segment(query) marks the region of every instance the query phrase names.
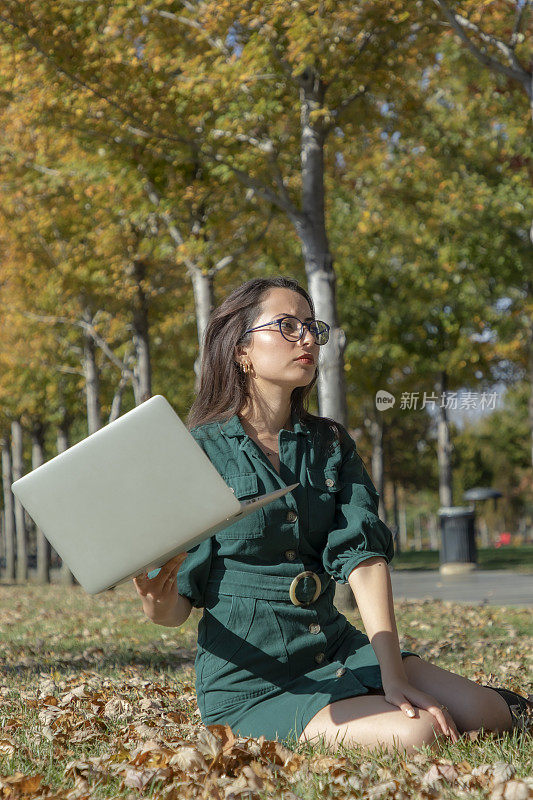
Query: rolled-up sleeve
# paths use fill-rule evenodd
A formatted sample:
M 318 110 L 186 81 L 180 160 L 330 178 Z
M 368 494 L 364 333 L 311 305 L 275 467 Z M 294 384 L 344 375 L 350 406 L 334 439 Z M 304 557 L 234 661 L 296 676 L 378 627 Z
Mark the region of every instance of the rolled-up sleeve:
M 323 564 L 326 571 L 339 583 L 346 583 L 350 572 L 364 560 L 377 556 L 384 557 L 389 564 L 394 554 L 393 537 L 391 531 L 378 515 L 378 506 L 379 496 L 356 448 L 355 443 L 344 428 L 341 428 L 341 450 L 343 454 L 339 472 L 340 489 L 336 494 L 336 505 L 334 525 L 328 534 L 326 546 L 323 553 Z
M 188 551 L 187 556 L 180 568 L 177 575 L 177 585 L 179 594 L 186 596 L 191 602 L 193 606 L 200 608 L 205 605 L 204 599 L 205 589 L 208 579 L 211 566 L 213 547 L 213 540 L 210 538 L 203 541 Z

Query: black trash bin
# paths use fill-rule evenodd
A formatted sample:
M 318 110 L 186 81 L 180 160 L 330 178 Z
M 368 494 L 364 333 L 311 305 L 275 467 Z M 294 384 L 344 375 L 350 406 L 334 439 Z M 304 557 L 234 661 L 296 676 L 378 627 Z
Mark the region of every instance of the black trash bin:
M 472 571 L 477 568 L 477 554 L 475 538 L 475 508 L 471 507 L 444 507 L 439 509 L 438 513 L 440 520 L 441 538 L 440 561 L 440 573 L 445 574 L 458 574 Z

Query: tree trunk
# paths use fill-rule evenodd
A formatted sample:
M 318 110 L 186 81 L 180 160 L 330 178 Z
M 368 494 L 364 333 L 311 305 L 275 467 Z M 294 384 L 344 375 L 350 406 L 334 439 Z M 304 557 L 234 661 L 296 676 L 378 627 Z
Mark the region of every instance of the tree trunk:
M 65 407 L 62 407 L 62 418 L 57 431 L 56 444 L 58 454 L 63 452 L 69 448 L 69 439 L 70 417 Z M 64 585 L 73 585 L 75 581 L 71 571 L 66 563 L 62 559 L 60 571 L 60 583 Z
M 37 560 L 36 579 L 36 583 L 41 584 L 50 583 L 50 544 L 39 527 L 36 527 Z M 32 428 L 32 469 L 35 469 L 44 463 L 44 428 L 42 422 L 36 421 Z
M 486 548 L 491 547 L 489 532 L 486 520 L 484 518 L 480 518 L 478 524 L 478 528 L 480 536 L 481 547 Z
M 531 462 L 533 467 L 533 323 L 531 324 L 529 333 L 528 342 L 528 375 L 529 387 L 528 410 L 531 446 Z
M 513 81 L 523 89 L 529 101 L 530 119 L 533 120 L 533 72 L 530 65 L 520 62 L 513 49 L 508 45 L 499 48 L 505 55 L 505 59 L 501 61 L 497 58 L 489 56 L 485 47 L 476 43 L 473 38 L 468 35 L 458 9 L 454 10 L 443 0 L 434 0 L 441 9 L 444 17 L 456 32 L 463 44 L 485 68 L 497 76 L 504 74 L 509 85 Z M 529 362 L 528 366 L 530 386 L 529 407 L 529 418 L 531 437 L 531 460 L 533 466 L 533 325 L 530 329 L 529 348 Z M 516 41 L 518 36 L 526 36 L 522 32 L 529 23 L 529 13 L 522 13 L 529 3 L 517 4 L 518 12 L 512 37 Z M 526 281 L 525 288 L 527 298 L 531 297 L 531 281 Z M 530 240 L 533 244 L 533 222 L 530 222 L 529 231 Z M 513 55 L 509 64 L 509 53 Z
M 437 517 L 433 514 L 431 514 L 429 520 L 430 549 L 433 551 L 439 551 L 438 523 Z
M 110 423 L 117 419 L 120 416 L 122 399 L 123 392 L 128 382 L 127 376 L 122 375 L 120 380 L 115 391 L 112 402 L 110 414 L 108 422 Z
M 381 520 L 387 524 L 387 511 L 384 496 L 385 485 L 384 472 L 383 419 L 379 412 L 375 412 L 374 416 L 367 419 L 365 423 L 369 429 L 372 445 L 371 469 L 373 482 L 379 495 L 379 500 L 378 513 Z
M 318 403 L 321 415 L 332 418 L 347 426 L 347 411 L 343 356 L 346 336 L 338 324 L 336 294 L 336 278 L 326 230 L 324 174 L 324 152 L 325 132 L 321 123 L 312 122 L 312 112 L 322 108 L 324 100 L 324 87 L 318 75 L 311 67 L 307 67 L 300 76 L 301 128 L 301 160 L 302 194 L 301 213 L 292 219 L 301 242 L 309 292 L 315 305 L 316 317 L 330 324 L 330 338 L 327 345 L 321 348 L 319 362 L 319 376 L 317 382 Z
M 211 314 L 214 308 L 214 298 L 213 275 L 210 271 L 205 275 L 199 268 L 192 270 L 192 282 L 195 305 L 198 338 L 199 344 L 199 352 L 194 364 L 195 378 L 195 393 L 199 391 L 200 371 L 203 354 L 204 337 L 206 328 Z
M 87 411 L 88 433 L 89 435 L 95 432 L 101 428 L 101 413 L 99 397 L 99 374 L 98 367 L 96 363 L 96 348 L 93 339 L 88 332 L 84 331 L 83 336 L 84 349 L 83 366 L 85 378 L 85 387 Z M 83 314 L 83 319 L 87 322 L 92 323 L 92 315 L 87 307 Z
M 14 497 L 11 490 L 12 474 L 10 445 L 8 437 L 4 436 L 0 441 L 2 464 L 3 497 L 4 501 L 4 527 L 5 557 L 6 561 L 5 566 L 4 577 L 9 581 L 15 580 L 15 527 L 14 504 Z
M 16 540 L 16 582 L 21 584 L 27 582 L 28 576 L 27 549 L 27 544 L 24 509 L 17 497 L 14 497 Z M 13 482 L 22 477 L 23 471 L 23 451 L 22 428 L 19 420 L 14 420 L 11 426 L 12 452 L 12 464 Z
M 140 403 L 144 402 L 152 396 L 151 375 L 150 343 L 149 334 L 148 303 L 143 286 L 147 271 L 146 262 L 137 258 L 134 262 L 134 275 L 136 283 L 136 296 L 133 311 L 134 342 L 136 353 L 136 374 L 138 381 L 138 397 Z
M 321 319 L 330 325 L 330 336 L 328 344 L 322 348 L 319 355 L 317 388 L 319 415 L 330 417 L 347 426 L 347 412 L 343 357 L 345 342 L 344 332 L 338 327 L 336 296 L 336 278 L 326 230 L 325 212 L 324 165 L 324 148 L 325 134 L 321 124 L 312 122 L 311 114 L 322 107 L 324 98 L 324 86 L 316 72 L 307 66 L 300 76 L 301 128 L 301 160 L 302 194 L 301 213 L 289 215 L 301 242 L 309 292 L 314 302 L 316 318 Z M 340 610 L 348 611 L 355 609 L 355 600 L 349 583 L 336 586 L 335 603 Z
M 439 495 L 439 499 L 441 507 L 453 506 L 453 492 L 451 458 L 452 446 L 450 439 L 449 423 L 446 409 L 447 373 L 443 370 L 440 375 L 439 379 L 436 386 L 437 395 L 441 396 L 441 402 L 438 407 L 438 419 L 437 423 L 438 445 Z
M 422 550 L 421 520 L 420 514 L 417 514 L 414 519 L 414 537 L 415 551 L 418 552 Z
M 400 529 L 399 516 L 398 489 L 397 480 L 392 480 L 393 498 L 393 508 L 394 530 L 393 530 L 395 542 L 395 550 L 397 554 L 401 553 Z
M 405 503 L 405 492 L 402 488 L 402 503 L 400 508 L 399 529 L 399 538 L 400 546 L 401 550 L 408 550 L 407 525 L 407 519 Z

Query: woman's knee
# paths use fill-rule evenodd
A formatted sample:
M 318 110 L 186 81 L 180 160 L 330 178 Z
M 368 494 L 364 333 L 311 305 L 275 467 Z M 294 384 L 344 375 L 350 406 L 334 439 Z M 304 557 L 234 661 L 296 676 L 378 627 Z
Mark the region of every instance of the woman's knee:
M 433 749 L 437 748 L 444 737 L 444 734 L 437 721 L 431 713 L 422 709 L 417 708 L 415 711 L 416 717 L 410 718 L 405 716 L 399 725 L 401 738 L 410 748 L 428 746 Z
M 392 750 L 399 749 L 411 752 L 416 748 L 426 745 L 436 748 L 441 732 L 436 719 L 428 712 L 417 708 L 415 718 L 408 718 L 403 712 L 387 703 L 383 697 L 366 698 L 348 698 L 333 704 L 321 710 L 308 725 L 300 737 L 300 741 L 321 739 L 326 746 L 335 747 L 341 743 L 345 745 L 382 746 Z

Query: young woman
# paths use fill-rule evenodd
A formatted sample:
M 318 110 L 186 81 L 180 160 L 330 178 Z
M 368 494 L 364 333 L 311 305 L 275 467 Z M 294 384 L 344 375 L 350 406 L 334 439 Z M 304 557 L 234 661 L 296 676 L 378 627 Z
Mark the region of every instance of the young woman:
M 159 625 L 178 626 L 188 618 L 192 606 L 205 608 L 199 627 L 195 666 L 198 703 L 204 724 L 228 723 L 237 735 L 310 740 L 323 736 L 328 747 L 339 741 L 407 750 L 434 742 L 442 735 L 456 742 L 461 732 L 477 728 L 503 732 L 518 723 L 508 704 L 526 702 L 513 693 L 481 686 L 399 647 L 388 566 L 393 556 L 392 533 L 378 517 L 378 495 L 353 441 L 342 425 L 306 412 L 307 399 L 317 378 L 319 349 L 328 341 L 329 326 L 315 319 L 312 299 L 296 280 L 280 277 L 250 280 L 232 292 L 213 313 L 206 332 L 199 392 L 186 421 L 191 433 L 239 499 L 250 498 L 298 482 L 298 487 L 167 563 L 152 581 L 144 574 L 134 580 L 145 614 Z M 356 629 L 333 605 L 335 581 L 351 585 L 367 634 Z

